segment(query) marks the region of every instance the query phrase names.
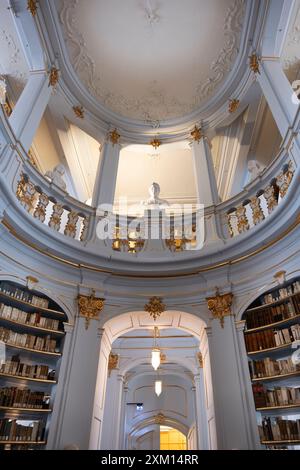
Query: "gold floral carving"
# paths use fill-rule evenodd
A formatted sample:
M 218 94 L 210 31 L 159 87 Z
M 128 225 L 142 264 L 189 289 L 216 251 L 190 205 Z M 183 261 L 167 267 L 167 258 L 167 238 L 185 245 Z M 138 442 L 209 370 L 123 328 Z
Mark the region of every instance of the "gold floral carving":
M 198 352 L 197 355 L 199 366 L 201 368 L 205 367 L 204 366 L 204 361 L 203 356 L 201 352 Z
M 111 371 L 117 369 L 119 361 L 119 355 L 111 353 L 110 353 L 109 357 L 108 366 L 108 374 L 110 378 L 111 372 Z
M 199 143 L 201 139 L 203 136 L 201 129 L 195 125 L 194 129 L 192 130 L 191 135 L 192 140 Z
M 217 289 L 215 297 L 206 298 L 208 307 L 212 314 L 215 319 L 219 319 L 222 328 L 224 328 L 224 317 L 232 315 L 231 307 L 233 300 L 233 294 L 229 293 L 221 295 Z
M 255 73 L 261 74 L 260 73 L 259 59 L 256 53 L 254 53 L 249 57 L 250 61 L 249 65 L 251 70 Z
M 243 206 L 239 206 L 236 211 L 237 221 L 238 230 L 240 234 L 249 230 L 250 228 L 249 222 L 246 213 L 246 208 Z
M 262 209 L 260 203 L 260 199 L 257 197 L 255 196 L 250 199 L 250 206 L 252 210 L 253 218 L 253 222 L 256 226 L 257 225 L 265 219 L 265 217 Z
M 77 117 L 81 119 L 84 119 L 84 108 L 81 106 L 75 106 L 74 105 L 73 110 L 76 116 Z
M 264 196 L 267 202 L 268 212 L 270 214 L 272 213 L 274 209 L 278 206 L 278 201 L 275 195 L 275 189 L 273 185 L 269 185 L 265 190 L 264 192 Z
M 155 138 L 150 142 L 150 144 L 154 149 L 158 149 L 161 145 L 161 141 L 159 139 Z
M 98 319 L 99 315 L 102 310 L 104 306 L 105 299 L 95 298 L 95 290 L 92 290 L 92 294 L 89 296 L 78 295 L 78 299 L 79 315 L 87 320 L 85 325 L 86 331 L 89 327 L 91 319 Z
M 237 99 L 231 99 L 229 102 L 229 113 L 231 113 L 231 114 L 235 112 L 238 108 L 240 104 L 240 101 Z
M 56 67 L 52 67 L 49 73 L 49 88 L 50 86 L 54 87 L 56 86 L 59 80 L 59 71 Z
M 120 140 L 120 136 L 121 137 L 117 130 L 118 129 L 114 129 L 114 130 L 109 132 L 108 134 L 108 138 L 110 142 L 114 145 L 118 144 Z
M 33 17 L 36 16 L 37 12 L 37 2 L 38 4 L 37 0 L 28 0 L 27 3 L 27 10 L 31 13 Z
M 155 419 L 155 423 L 158 424 L 164 424 L 166 420 L 166 418 L 162 413 L 158 413 L 160 414 L 156 415 Z
M 149 313 L 152 318 L 153 318 L 155 322 L 165 310 L 165 304 L 163 303 L 161 298 L 157 297 L 154 297 L 150 298 L 149 303 L 144 306 L 145 311 Z

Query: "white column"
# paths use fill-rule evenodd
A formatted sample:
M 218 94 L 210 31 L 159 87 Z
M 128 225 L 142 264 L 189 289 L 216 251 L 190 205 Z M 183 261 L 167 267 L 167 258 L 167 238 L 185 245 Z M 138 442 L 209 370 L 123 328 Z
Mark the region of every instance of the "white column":
M 121 148 L 120 144 L 114 144 L 107 140 L 102 146 L 101 151 L 101 156 L 98 167 L 94 188 L 92 205 L 97 208 L 101 204 L 106 204 L 113 205 L 114 201 L 115 192 L 117 177 L 120 152 Z
M 127 383 L 123 385 L 122 403 L 121 420 L 119 438 L 119 449 L 121 450 L 125 450 L 126 448 L 126 414 L 127 402 L 128 388 Z
M 242 366 L 240 358 L 242 353 L 239 348 L 234 320 L 232 316 L 224 318 L 224 328 L 222 328 L 219 320 L 215 319 L 211 321 L 211 327 L 207 328 L 212 377 L 218 447 L 219 450 L 247 450 L 255 449 L 257 444 L 253 439 L 253 435 L 250 430 L 251 424 L 247 410 L 249 404 L 245 397 L 245 382 L 242 371 Z
M 244 333 L 246 321 L 236 321 L 235 324 L 236 328 L 238 345 L 240 353 L 241 371 L 243 378 L 245 398 L 245 410 L 248 415 L 249 431 L 254 446 L 258 449 L 262 448 L 260 441 L 255 408 L 255 404 L 253 394 L 251 383 L 251 379 L 249 369 L 247 353 L 245 344 Z
M 194 142 L 191 144 L 193 153 L 197 192 L 199 204 L 204 204 L 205 207 L 211 206 L 219 203 L 219 197 L 217 187 L 215 174 L 211 152 L 210 145 L 206 137 L 202 137 L 199 142 Z
M 97 327 L 98 321 L 92 320 L 87 331 L 85 325 L 85 318 L 77 317 L 72 337 L 72 342 L 68 352 L 67 363 L 66 367 L 67 371 L 66 377 L 60 376 L 60 380 L 65 380 L 64 393 L 65 396 L 63 405 L 60 411 L 60 425 L 57 434 L 55 449 L 63 450 L 65 446 L 75 445 L 81 450 L 87 450 L 89 447 L 89 440 L 93 411 L 100 347 L 100 341 Z
M 39 125 L 51 96 L 52 88 L 49 84 L 49 78 L 46 71 L 32 72 L 26 85 L 9 119 L 12 128 L 15 134 L 17 140 L 19 140 L 26 151 L 28 151 L 31 146 Z
M 103 428 L 103 420 L 105 400 L 107 389 L 108 363 L 111 350 L 111 343 L 104 329 L 99 329 L 98 336 L 100 343 L 100 355 L 98 352 L 97 358 L 98 368 L 96 376 L 96 383 L 94 387 L 94 397 L 92 411 L 92 417 L 90 431 L 88 434 L 89 440 L 89 450 L 99 450 L 101 445 L 102 432 Z
M 72 337 L 74 329 L 74 325 L 68 324 L 64 324 L 65 335 L 63 349 L 62 363 L 59 372 L 59 378 L 55 395 L 54 407 L 52 412 L 49 433 L 47 439 L 47 450 L 51 450 L 59 448 L 59 439 L 61 432 L 63 417 L 62 411 L 68 398 L 67 388 L 68 390 L 69 366 L 69 360 L 72 355 L 71 349 L 72 345 Z
M 102 434 L 100 449 L 103 450 L 120 450 L 120 434 L 121 428 L 122 406 L 123 390 L 124 380 L 123 376 L 118 373 L 118 370 L 113 370 L 107 382 L 106 398 L 103 419 L 103 425 L 105 430 Z
M 260 66 L 260 72 L 257 77 L 263 93 L 267 101 L 278 128 L 283 138 L 285 137 L 289 129 L 293 125 L 299 106 L 299 101 L 297 104 L 296 96 L 293 89 L 286 76 L 283 70 L 279 59 L 275 58 L 264 58 L 263 56 Z
M 195 399 L 197 423 L 197 430 L 198 450 L 210 450 L 208 428 L 208 422 L 206 409 L 205 396 L 204 382 L 203 369 L 200 369 L 200 373 L 194 377 L 195 387 Z

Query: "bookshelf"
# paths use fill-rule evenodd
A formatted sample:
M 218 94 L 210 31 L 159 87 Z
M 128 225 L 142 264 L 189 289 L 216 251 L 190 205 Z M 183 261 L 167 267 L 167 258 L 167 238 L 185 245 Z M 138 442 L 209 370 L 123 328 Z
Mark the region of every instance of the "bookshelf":
M 67 320 L 66 315 L 54 301 L 45 295 L 12 282 L 0 281 L 0 354 L 0 405 L 0 450 L 44 449 L 46 445 L 56 387 L 59 379 L 59 371 L 63 348 L 64 338 L 64 324 Z M 2 356 L 5 349 L 5 357 Z
M 292 355 L 295 349 L 293 342 L 300 340 L 300 279 L 294 279 L 263 294 L 248 308 L 243 317 L 246 322 L 244 334 L 246 348 L 248 356 L 250 374 L 260 436 L 262 446 L 267 449 L 299 449 L 300 443 L 300 364 L 293 364 Z

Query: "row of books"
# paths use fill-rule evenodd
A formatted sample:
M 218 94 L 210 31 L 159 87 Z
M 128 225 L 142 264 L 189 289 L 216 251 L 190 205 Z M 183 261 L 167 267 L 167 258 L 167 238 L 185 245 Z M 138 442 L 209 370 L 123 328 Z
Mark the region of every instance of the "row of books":
M 52 330 L 58 331 L 59 325 L 59 321 L 54 319 L 42 317 L 40 313 L 30 313 L 26 312 L 14 307 L 6 305 L 2 303 L 0 306 L 0 317 L 5 319 L 10 320 L 27 325 L 31 326 L 35 326 Z
M 262 350 L 272 348 L 290 343 L 300 339 L 300 325 L 296 324 L 291 326 L 290 328 L 280 329 L 271 329 L 258 332 L 254 333 L 250 333 L 245 335 L 245 339 L 247 351 L 250 352 Z
M 300 293 L 300 282 L 298 281 L 297 281 L 287 287 L 278 289 L 278 291 L 264 295 L 263 300 L 263 305 L 265 305 L 278 301 L 295 294 Z
M 249 362 L 249 366 L 251 378 L 254 379 L 275 376 L 279 375 L 283 375 L 300 371 L 300 364 L 297 365 L 293 363 L 290 357 L 286 359 L 276 360 L 267 357 L 262 360 L 252 361 Z
M 42 392 L 36 391 L 32 391 L 26 388 L 22 389 L 15 387 L 0 388 L 0 406 L 7 407 L 23 408 L 36 409 L 49 409 L 49 396 Z
M 12 359 L 11 361 L 7 361 L 1 365 L 0 369 L 0 373 L 8 375 L 22 377 L 27 378 L 31 378 L 43 380 L 55 380 L 55 370 L 51 369 L 51 371 L 47 365 L 33 365 L 22 363 L 18 361 Z
M 249 312 L 246 319 L 247 329 L 252 329 L 278 322 L 295 317 L 298 313 L 295 313 L 295 309 L 292 301 L 288 301 L 288 302 L 278 305 L 270 307 L 266 307 L 265 309 L 254 312 Z
M 262 420 L 262 424 L 259 428 L 260 437 L 262 441 L 271 441 L 294 440 L 300 440 L 300 419 L 296 420 L 285 420 L 281 418 L 265 418 Z
M 45 352 L 55 352 L 57 344 L 55 339 L 51 339 L 51 336 L 49 335 L 42 337 L 37 336 L 29 334 L 22 334 L 13 331 L 0 326 L 0 340 L 11 345 L 32 349 Z
M 0 441 L 8 441 L 31 442 L 38 442 L 43 441 L 45 432 L 44 422 L 40 421 L 34 421 L 29 424 L 25 424 L 29 421 L 23 422 L 21 420 L 13 419 L 0 419 Z
M 1 292 L 14 298 L 20 300 L 27 302 L 33 305 L 34 306 L 47 309 L 49 306 L 49 301 L 46 299 L 32 294 L 10 284 L 11 283 L 2 282 L 0 285 L 0 292 Z
M 253 385 L 253 392 L 256 408 L 269 407 L 279 406 L 294 405 L 300 405 L 300 388 L 284 387 L 276 387 L 273 389 L 266 389 L 263 384 L 259 383 Z

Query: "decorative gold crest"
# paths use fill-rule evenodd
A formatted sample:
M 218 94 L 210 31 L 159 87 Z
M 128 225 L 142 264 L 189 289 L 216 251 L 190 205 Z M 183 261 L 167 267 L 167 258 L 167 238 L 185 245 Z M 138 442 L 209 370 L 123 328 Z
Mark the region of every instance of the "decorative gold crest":
M 235 112 L 238 108 L 240 104 L 240 101 L 237 99 L 231 99 L 229 102 L 229 113 L 231 113 L 231 114 Z
M 38 4 L 37 0 L 28 0 L 27 3 L 27 10 L 31 13 L 33 17 L 36 16 L 37 12 L 37 2 Z
M 197 355 L 199 366 L 201 368 L 205 367 L 204 366 L 204 363 L 203 356 L 201 352 L 198 352 Z
M 199 143 L 201 139 L 203 136 L 201 129 L 195 125 L 194 129 L 192 130 L 191 135 L 192 140 Z
M 150 144 L 154 149 L 158 149 L 161 145 L 161 141 L 159 139 L 155 138 L 150 142 Z
M 99 315 L 102 310 L 104 306 L 105 299 L 95 298 L 95 290 L 92 290 L 92 295 L 88 296 L 79 295 L 78 298 L 79 314 L 86 319 L 86 331 L 89 327 L 91 319 L 98 319 Z
M 121 137 L 117 130 L 118 129 L 114 129 L 114 130 L 108 133 L 108 138 L 113 145 L 115 145 L 119 143 Z
M 163 413 L 159 413 L 159 414 L 155 416 L 155 423 L 158 424 L 164 424 L 166 419 L 166 418 Z
M 249 57 L 250 61 L 249 65 L 251 70 L 255 73 L 261 74 L 260 73 L 259 59 L 256 53 L 254 53 Z
M 108 366 L 108 374 L 110 378 L 111 372 L 112 370 L 117 369 L 119 361 L 119 355 L 111 353 L 110 353 L 109 357 Z
M 49 88 L 50 86 L 54 87 L 56 86 L 59 80 L 59 71 L 56 67 L 52 67 L 49 73 Z
M 152 318 L 153 318 L 155 322 L 165 310 L 165 304 L 163 303 L 161 298 L 157 297 L 154 297 L 150 298 L 149 303 L 144 306 L 145 311 L 149 313 Z
M 74 105 L 73 110 L 76 116 L 77 117 L 81 119 L 84 119 L 84 108 L 81 106 L 75 106 Z
M 233 298 L 233 294 L 231 293 L 220 295 L 218 288 L 215 297 L 206 298 L 208 307 L 212 314 L 215 319 L 219 319 L 221 325 L 224 329 L 224 317 L 232 315 L 231 309 Z

